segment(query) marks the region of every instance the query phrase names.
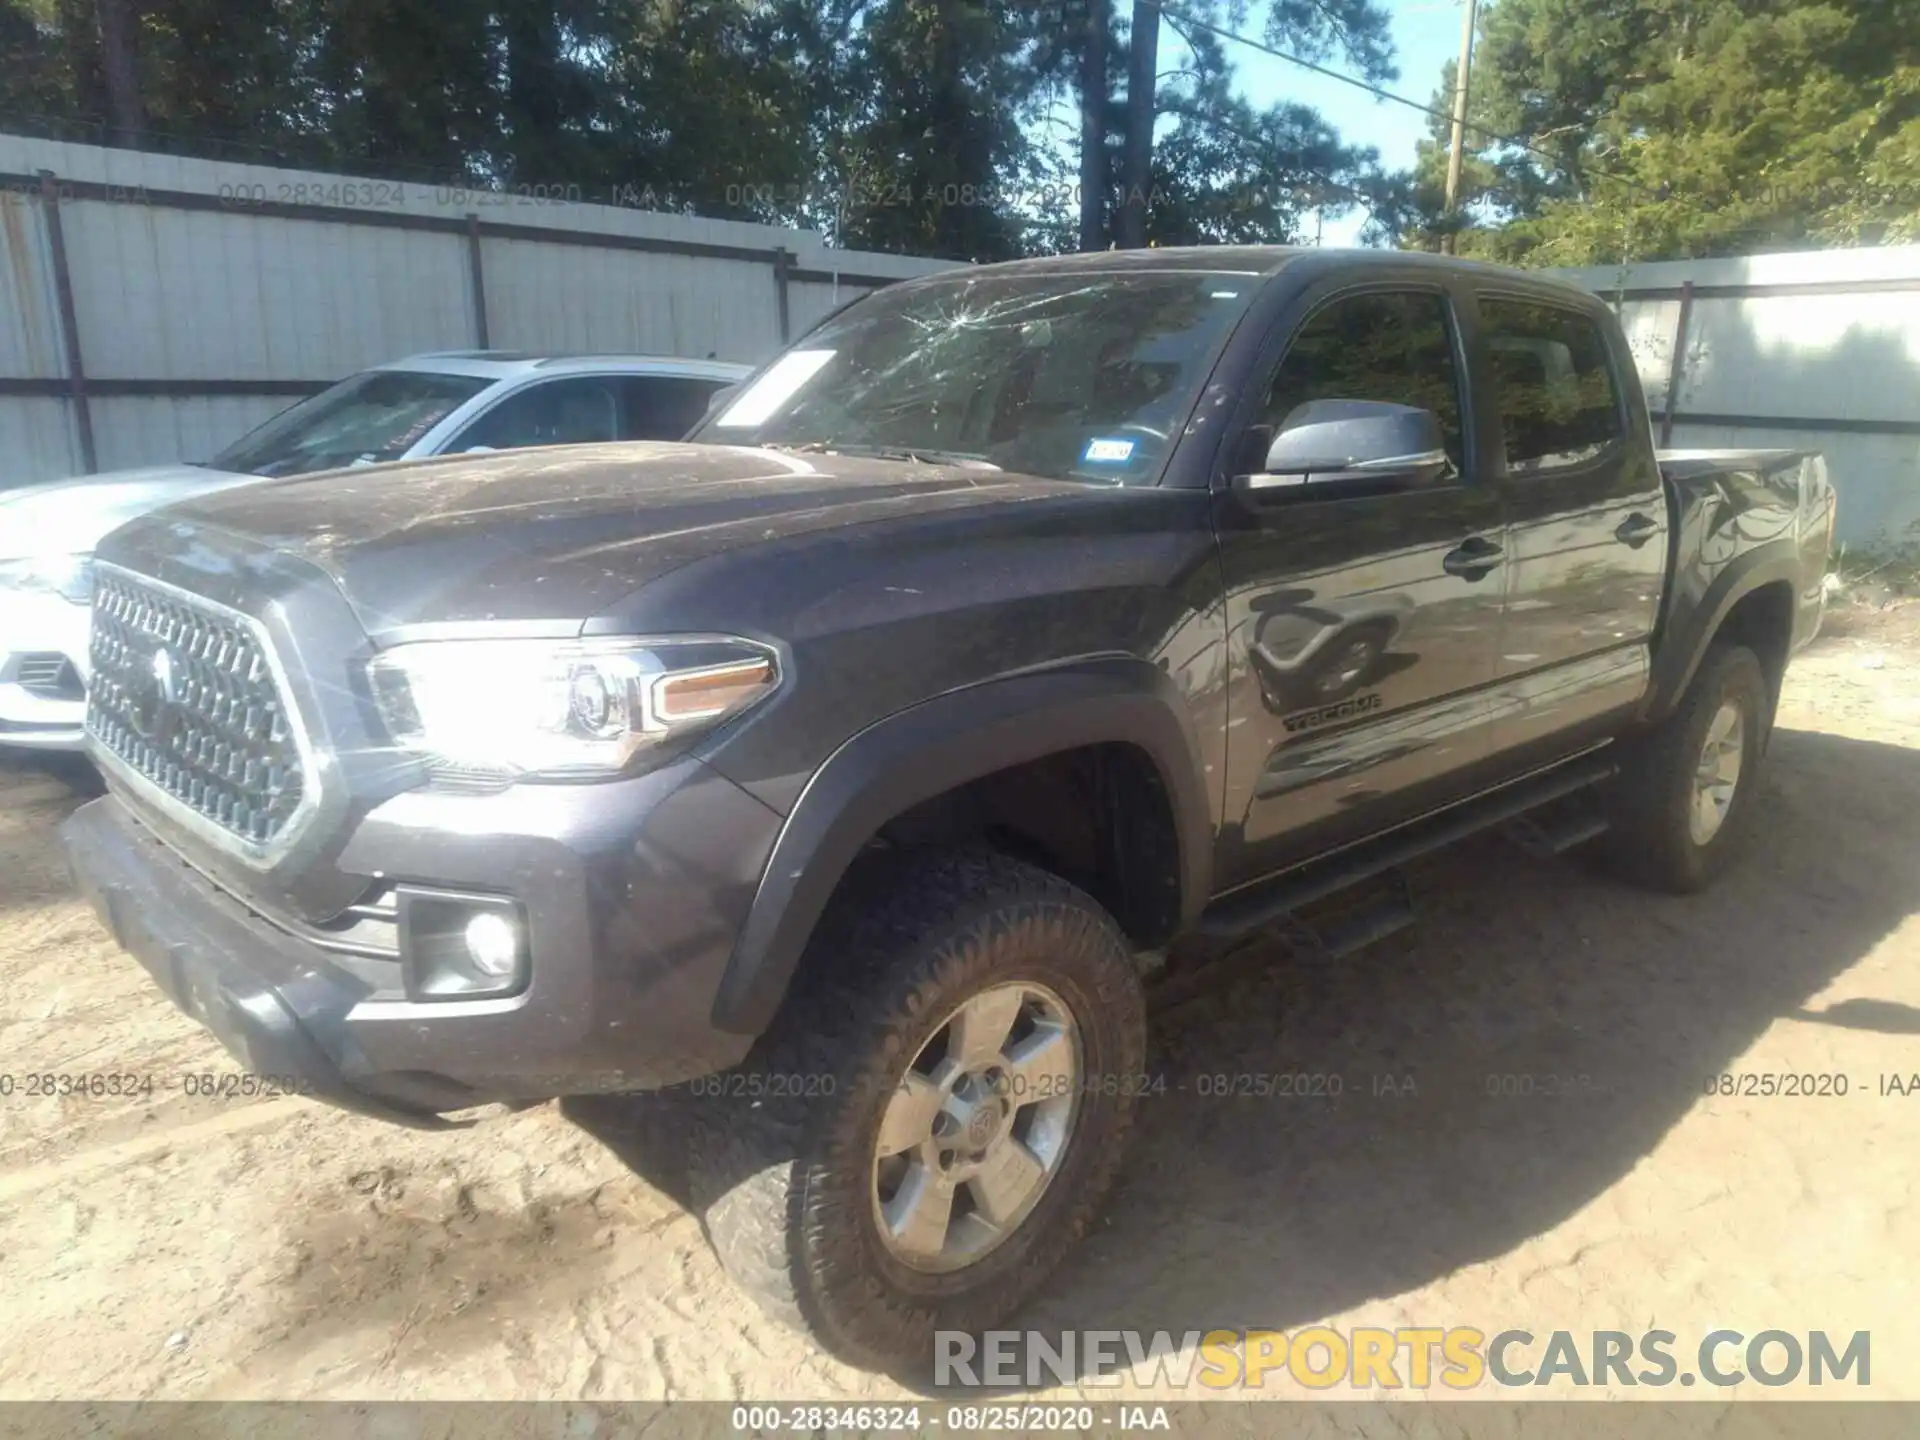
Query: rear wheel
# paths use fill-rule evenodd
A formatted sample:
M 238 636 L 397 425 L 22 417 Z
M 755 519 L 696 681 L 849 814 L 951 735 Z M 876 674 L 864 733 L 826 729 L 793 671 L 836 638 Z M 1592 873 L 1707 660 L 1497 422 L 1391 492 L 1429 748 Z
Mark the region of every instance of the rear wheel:
M 1130 948 L 1107 912 L 1083 892 L 1045 871 L 995 853 L 967 852 L 896 858 L 869 871 L 823 922 L 785 1011 L 708 1112 L 695 1152 L 695 1198 L 724 1267 L 772 1316 L 809 1331 L 842 1359 L 877 1368 L 911 1367 L 932 1357 L 935 1330 L 987 1330 L 1031 1296 L 1090 1221 L 1113 1182 L 1144 1057 L 1144 1004 Z
M 1773 716 L 1773 698 L 1760 662 L 1751 649 L 1731 644 L 1712 647 L 1678 709 L 1659 727 L 1633 745 L 1608 796 L 1609 828 L 1602 841 L 1603 854 L 1615 870 L 1650 887 L 1681 893 L 1697 891 L 1710 882 L 1744 840 Z

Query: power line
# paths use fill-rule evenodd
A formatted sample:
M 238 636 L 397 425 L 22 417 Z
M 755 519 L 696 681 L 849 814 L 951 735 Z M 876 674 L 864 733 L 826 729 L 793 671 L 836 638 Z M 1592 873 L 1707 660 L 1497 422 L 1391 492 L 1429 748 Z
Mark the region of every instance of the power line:
M 1254 39 L 1156 0 L 1145 0 L 1166 18 L 1174 19 L 1346 85 L 1359 89 L 1378 98 L 1410 108 L 1430 117 L 1453 122 L 1449 113 Z M 1517 137 L 1491 130 L 1468 121 L 1463 127 L 1483 137 L 1527 152 L 1550 162 L 1557 168 L 1564 166 L 1563 158 Z M 1615 172 L 1596 168 L 1593 173 L 1643 192 L 1646 187 Z

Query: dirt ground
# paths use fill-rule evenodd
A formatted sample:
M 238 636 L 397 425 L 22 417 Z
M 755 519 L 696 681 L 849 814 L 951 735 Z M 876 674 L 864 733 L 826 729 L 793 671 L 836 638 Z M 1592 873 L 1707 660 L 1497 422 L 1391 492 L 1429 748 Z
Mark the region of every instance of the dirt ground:
M 1035 1329 L 1293 1329 L 1306 1324 L 1676 1331 L 1680 1354 L 1711 1329 L 1872 1332 L 1874 1398 L 1920 1397 L 1919 1097 L 1882 1094 L 1882 1077 L 1920 1071 L 1920 605 L 1891 614 L 1843 611 L 1791 671 L 1756 846 L 1717 890 L 1696 899 L 1648 898 L 1566 861 L 1536 861 L 1494 838 L 1447 855 L 1418 878 L 1424 922 L 1333 967 L 1295 961 L 1240 970 L 1157 1014 L 1154 1065 L 1169 1089 L 1150 1100 L 1107 1217 L 1020 1323 Z M 671 1107 L 640 1099 L 544 1106 L 442 1134 L 398 1130 L 299 1101 L 186 1096 L 180 1077 L 235 1068 L 112 945 L 68 887 L 53 830 L 78 800 L 73 772 L 15 763 L 0 771 L 0 1072 L 16 1078 L 0 1105 L 0 1398 L 833 1398 L 897 1394 L 894 1382 L 841 1367 L 763 1318 L 730 1287 L 680 1202 Z M 1225 1099 L 1201 1093 L 1201 1074 L 1337 1073 L 1339 1099 Z M 1707 1078 L 1726 1072 L 1842 1074 L 1844 1098 L 1708 1097 Z M 154 1076 L 151 1096 L 29 1098 L 25 1076 L 44 1072 Z

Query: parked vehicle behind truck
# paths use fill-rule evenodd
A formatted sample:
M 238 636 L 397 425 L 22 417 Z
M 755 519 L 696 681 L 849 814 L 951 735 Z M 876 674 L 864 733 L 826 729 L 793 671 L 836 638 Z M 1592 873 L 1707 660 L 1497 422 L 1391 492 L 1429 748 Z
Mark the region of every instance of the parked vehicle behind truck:
M 120 529 L 99 550 L 88 734 L 111 791 L 67 823 L 78 879 L 123 945 L 246 1066 L 358 1111 L 419 1124 L 483 1102 L 699 1083 L 695 1195 L 724 1265 L 759 1302 L 853 1362 L 888 1367 L 926 1357 L 935 1329 L 985 1329 L 1034 1294 L 1101 1205 L 1146 1083 L 1142 969 L 1181 936 L 1253 931 L 1471 831 L 1506 822 L 1547 850 L 1586 845 L 1638 880 L 1676 892 L 1704 886 L 1746 836 L 1785 664 L 1819 626 L 1834 500 L 1817 455 L 1727 452 L 1660 465 L 1629 352 L 1611 313 L 1593 296 L 1522 273 L 1417 255 L 1227 248 L 1084 255 L 953 272 L 893 286 L 836 315 L 748 381 L 687 442 L 422 461 L 376 484 L 347 472 L 202 498 Z M 1412 917 L 1402 897 L 1316 939 L 1335 955 Z
M 414 356 L 355 374 L 288 408 L 207 460 L 116 471 L 0 490 L 0 746 L 65 752 L 83 749 L 93 548 L 103 535 L 138 515 L 187 498 L 268 478 L 453 453 L 629 439 L 678 438 L 702 418 L 714 394 L 749 374 L 747 367 L 710 361 L 634 356 L 544 356 L 502 351 L 461 351 Z

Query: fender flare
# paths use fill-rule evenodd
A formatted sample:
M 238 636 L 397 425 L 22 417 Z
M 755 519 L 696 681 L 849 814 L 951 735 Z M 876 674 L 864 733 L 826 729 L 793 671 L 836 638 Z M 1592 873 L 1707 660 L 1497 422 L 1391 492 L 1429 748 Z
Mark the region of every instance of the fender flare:
M 1173 812 L 1179 852 L 1180 906 L 1183 922 L 1195 918 L 1210 895 L 1214 831 L 1202 757 L 1178 689 L 1160 668 L 1133 656 L 1082 661 L 986 682 L 936 697 L 874 723 L 841 745 L 812 777 L 779 834 L 715 997 L 711 1020 L 722 1031 L 757 1035 L 771 1023 L 825 906 L 858 853 L 882 826 L 918 803 L 996 771 L 1084 745 L 1134 743 L 1154 761 Z
M 1784 583 L 1797 595 L 1798 572 L 1797 553 L 1788 543 L 1780 540 L 1735 558 L 1710 584 L 1702 597 L 1670 615 L 1654 657 L 1647 699 L 1640 716 L 1642 723 L 1653 725 L 1672 712 L 1685 694 L 1709 648 L 1733 608 L 1752 593 L 1768 585 Z

